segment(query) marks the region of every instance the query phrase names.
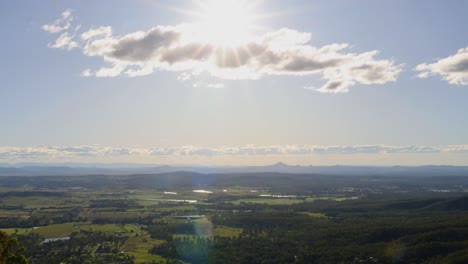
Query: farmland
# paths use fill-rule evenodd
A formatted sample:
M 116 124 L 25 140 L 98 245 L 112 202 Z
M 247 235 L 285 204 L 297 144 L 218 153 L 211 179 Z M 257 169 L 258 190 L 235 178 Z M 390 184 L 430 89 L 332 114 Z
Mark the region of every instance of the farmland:
M 169 184 L 166 176 L 96 176 L 94 184 L 91 176 L 61 177 L 0 178 L 0 226 L 2 231 L 18 239 L 26 249 L 25 253 L 31 263 L 155 263 L 301 263 L 335 263 L 340 260 L 375 261 L 370 263 L 406 263 L 420 257 L 421 247 L 429 247 L 438 254 L 427 259 L 463 259 L 463 249 L 468 241 L 455 235 L 468 232 L 465 189 L 468 185 L 464 177 L 443 181 L 434 177 L 420 185 L 416 179 L 410 185 L 406 179 L 400 183 L 395 178 L 390 185 L 374 178 L 357 177 L 341 180 L 331 178 L 327 181 L 319 177 L 310 176 L 307 182 L 303 176 L 297 176 L 302 183 L 298 185 L 286 185 L 275 182 L 279 176 L 262 176 L 263 186 L 249 180 L 260 175 L 247 176 L 243 184 L 229 185 L 221 178 L 210 184 L 194 184 L 193 176 L 174 174 Z M 407 246 L 407 252 L 395 262 L 391 250 L 397 252 L 402 242 Z M 454 192 L 432 192 L 434 188 L 450 189 Z M 403 227 L 397 219 L 407 219 L 407 224 Z M 358 246 L 348 248 L 349 240 Z M 335 237 L 341 240 L 331 241 L 328 237 Z M 227 183 L 230 175 L 224 175 Z M 280 177 L 295 177 L 293 174 Z M 152 184 L 145 184 L 145 179 Z

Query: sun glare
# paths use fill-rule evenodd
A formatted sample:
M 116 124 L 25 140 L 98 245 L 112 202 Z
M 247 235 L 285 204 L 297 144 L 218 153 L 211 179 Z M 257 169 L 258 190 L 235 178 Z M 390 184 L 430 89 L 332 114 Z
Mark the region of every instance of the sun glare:
M 207 0 L 199 2 L 200 10 L 198 14 L 199 20 L 196 25 L 200 28 L 199 37 L 208 42 L 214 44 L 227 46 L 238 45 L 247 42 L 252 36 L 252 29 L 254 25 L 254 19 L 253 8 L 252 1 L 234 0 Z

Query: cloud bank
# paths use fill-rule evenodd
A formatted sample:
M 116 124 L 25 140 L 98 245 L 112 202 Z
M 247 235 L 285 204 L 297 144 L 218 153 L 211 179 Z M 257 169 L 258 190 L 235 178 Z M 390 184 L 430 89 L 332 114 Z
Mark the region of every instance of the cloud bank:
M 351 87 L 357 84 L 374 85 L 396 81 L 401 69 L 401 65 L 397 65 L 393 59 L 376 59 L 380 51 L 374 50 L 362 53 L 351 53 L 349 44 L 334 43 L 320 47 L 310 45 L 312 34 L 286 28 L 267 33 L 235 46 L 217 45 L 196 37 L 200 29 L 196 25 L 184 24 L 173 26 L 156 26 L 149 29 L 116 36 L 110 26 L 101 26 L 82 31 L 79 35 L 75 32 L 70 32 L 73 19 L 70 11 L 65 11 L 60 19 L 41 28 L 50 33 L 64 32 L 49 47 L 71 50 L 79 48 L 85 56 L 101 58 L 107 65 L 94 70 L 84 69 L 81 76 L 109 77 L 124 76 L 133 77 L 147 75 L 157 71 L 169 71 L 192 75 L 207 73 L 212 76 L 221 79 L 257 79 L 270 75 L 305 76 L 319 76 L 326 82 L 320 87 L 305 87 L 322 92 L 348 92 Z
M 417 146 L 398 146 L 376 145 L 336 146 L 289 145 L 261 146 L 247 145 L 236 147 L 207 147 L 191 146 L 150 148 L 138 147 L 125 148 L 97 146 L 74 146 L 56 147 L 58 146 L 18 147 L 0 146 L 0 161 L 23 161 L 41 159 L 55 160 L 80 158 L 84 157 L 93 158 L 134 157 L 208 157 L 231 156 L 283 156 L 290 155 L 294 156 L 315 155 L 343 155 L 366 154 L 386 154 L 390 155 L 403 153 L 410 154 L 445 153 L 468 153 L 468 145 L 445 146 L 441 147 Z
M 445 58 L 439 59 L 434 63 L 430 64 L 421 64 L 416 67 L 415 70 L 420 72 L 417 76 L 420 78 L 426 78 L 430 76 L 439 75 L 450 84 L 455 85 L 468 85 L 468 47 L 464 47 L 466 48 L 459 49 L 457 53 L 453 55 L 449 56 Z

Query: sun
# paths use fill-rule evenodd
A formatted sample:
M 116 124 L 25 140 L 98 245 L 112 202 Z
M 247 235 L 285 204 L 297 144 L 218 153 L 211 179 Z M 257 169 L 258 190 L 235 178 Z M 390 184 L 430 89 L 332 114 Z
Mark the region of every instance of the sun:
M 197 13 L 198 20 L 195 24 L 199 28 L 198 33 L 201 39 L 211 44 L 227 46 L 237 46 L 249 41 L 253 36 L 253 29 L 255 26 L 255 15 L 253 10 L 256 1 L 232 0 L 205 0 L 197 2 L 200 10 Z

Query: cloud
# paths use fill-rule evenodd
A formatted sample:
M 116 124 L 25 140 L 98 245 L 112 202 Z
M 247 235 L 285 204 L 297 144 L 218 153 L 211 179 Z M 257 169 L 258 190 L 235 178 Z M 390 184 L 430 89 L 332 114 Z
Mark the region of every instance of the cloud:
M 82 71 L 81 76 L 84 77 L 91 77 L 93 74 L 91 70 L 92 69 L 86 69 Z
M 58 33 L 67 30 L 71 27 L 71 23 L 73 20 L 73 18 L 71 10 L 67 10 L 62 13 L 60 18 L 49 24 L 46 24 L 41 27 L 44 31 L 46 31 L 50 33 Z
M 427 78 L 430 76 L 439 75 L 450 84 L 455 85 L 468 85 L 468 47 L 464 47 L 466 48 L 459 49 L 457 53 L 446 58 L 438 59 L 435 63 L 429 64 L 421 64 L 416 67 L 415 70 L 420 72 L 417 76 L 420 78 Z
M 389 155 L 406 154 L 457 153 L 468 153 L 468 145 L 462 145 L 435 147 L 425 146 L 399 146 L 377 145 L 330 146 L 298 145 L 282 145 L 264 146 L 247 145 L 234 147 L 230 146 L 210 147 L 191 146 L 147 148 L 145 147 L 131 147 L 125 148 L 101 146 L 67 146 L 61 147 L 57 146 L 17 147 L 0 146 L 0 161 L 36 160 L 39 159 L 60 160 L 82 158 L 100 158 L 133 157 L 141 158 L 150 157 L 205 157 L 228 156 L 293 156 L 316 155 L 350 155 L 365 154 L 369 155 L 378 154 L 385 154 Z
M 468 153 L 468 145 L 456 145 L 452 146 L 448 146 L 446 149 L 446 151 L 450 152 L 459 153 Z
M 391 146 L 386 146 L 383 148 L 386 153 L 432 153 L 447 152 L 451 152 L 451 150 L 447 148 L 439 148 L 423 146 L 416 146 L 412 145 L 412 146 L 399 147 Z
M 54 48 L 58 48 L 62 49 L 71 50 L 79 47 L 79 44 L 75 41 L 73 40 L 74 36 L 67 32 L 66 32 L 64 33 L 63 33 L 56 39 L 54 43 L 50 43 L 49 46 L 49 47 Z
M 397 65 L 393 59 L 377 59 L 378 50 L 361 53 L 352 53 L 348 44 L 330 44 L 319 48 L 310 44 L 312 37 L 310 33 L 285 28 L 263 34 L 235 46 L 221 46 L 196 37 L 201 29 L 192 24 L 182 24 L 174 26 L 156 26 L 147 30 L 133 32 L 122 35 L 114 35 L 111 27 L 107 26 L 96 27 L 82 32 L 78 40 L 74 39 L 74 35 L 63 33 L 51 47 L 71 49 L 80 47 L 84 55 L 101 58 L 107 65 L 95 70 L 86 70 L 84 76 L 109 77 L 124 76 L 133 77 L 151 74 L 156 71 L 186 72 L 195 76 L 201 73 L 206 73 L 219 79 L 257 79 L 270 75 L 305 76 L 319 76 L 326 82 L 323 86 L 313 89 L 322 92 L 348 92 L 351 87 L 357 84 L 374 85 L 396 81 L 401 69 L 401 65 Z M 51 32 L 59 32 L 70 28 L 71 13 L 66 11 L 60 19 L 47 26 L 45 30 Z
M 86 41 L 92 39 L 96 37 L 110 37 L 112 34 L 112 29 L 111 27 L 107 27 L 101 26 L 102 27 L 93 28 L 81 34 L 81 38 Z
M 60 18 L 50 24 L 46 24 L 41 27 L 43 30 L 52 34 L 61 33 L 55 41 L 48 44 L 49 47 L 59 49 L 72 50 L 80 47 L 79 43 L 74 40 L 76 32 L 81 28 L 81 25 L 76 26 L 73 33 L 67 31 L 72 29 L 71 25 L 73 18 L 71 10 L 67 10 L 62 13 Z

